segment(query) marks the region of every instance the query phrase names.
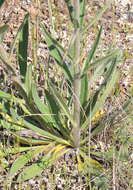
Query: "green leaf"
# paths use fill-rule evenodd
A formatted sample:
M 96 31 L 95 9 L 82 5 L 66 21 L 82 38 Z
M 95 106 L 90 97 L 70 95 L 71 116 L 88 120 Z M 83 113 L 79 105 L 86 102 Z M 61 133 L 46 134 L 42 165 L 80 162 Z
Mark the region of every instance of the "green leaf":
M 24 129 L 26 129 L 21 126 L 16 125 L 18 124 L 9 123 L 9 121 L 6 121 L 1 119 L 1 125 L 3 128 L 8 130 L 9 131 L 13 130 L 14 131 L 19 131 Z M 5 118 L 4 117 L 4 119 L 5 119 Z
M 9 94 L 5 92 L 0 90 L 0 98 L 4 98 L 10 100 L 12 99 L 12 96 Z
M 62 117 L 60 113 L 61 113 L 60 110 L 58 103 L 56 102 L 54 96 L 50 94 L 47 90 L 45 90 L 45 94 L 47 101 L 47 102 L 49 106 L 50 112 L 53 114 L 52 117 L 55 124 L 54 123 L 55 128 L 56 128 L 62 133 L 64 137 L 70 136 L 67 127 L 64 128 L 64 127 L 61 122 Z
M 94 71 L 94 72 L 92 75 L 91 77 L 90 75 L 89 84 L 93 84 L 98 78 L 98 77 L 103 76 L 107 73 L 112 63 L 112 59 L 114 59 L 118 54 L 119 56 L 120 50 L 115 50 L 111 52 L 106 56 L 102 57 L 103 58 L 98 59 L 91 64 L 90 65 L 88 69 L 90 69 L 88 70 L 93 69 Z M 88 100 L 90 97 L 90 93 L 88 96 Z
M 34 150 L 31 146 L 31 150 L 33 150 L 17 158 L 13 164 L 9 172 L 9 178 L 12 177 L 14 177 L 20 169 L 24 167 L 24 165 L 28 163 L 33 156 L 42 152 L 46 150 L 49 146 L 49 145 L 45 146 L 41 146 Z M 52 142 L 51 144 L 53 144 Z
M 74 23 L 74 8 L 71 2 L 71 0 L 64 0 L 66 4 L 68 9 L 71 22 Z
M 92 69 L 93 67 L 93 69 L 102 64 L 108 64 L 111 60 L 112 62 L 113 57 L 114 59 L 119 53 L 120 51 L 121 50 L 117 49 L 111 52 L 107 55 L 94 61 L 93 61 L 91 65 L 90 64 L 88 69 Z
M 46 30 L 45 26 L 41 24 L 41 26 L 43 30 L 45 38 L 45 42 L 47 43 L 50 53 L 50 54 L 56 61 L 56 62 L 60 68 L 61 68 L 65 75 L 67 79 L 71 81 L 71 83 L 73 79 L 72 76 L 71 72 L 69 68 L 68 63 L 65 62 L 63 57 L 66 55 L 63 55 L 62 57 L 61 52 L 65 53 L 64 52 L 64 50 L 62 51 L 63 48 L 59 48 L 61 47 L 56 40 L 51 37 L 50 33 Z
M 103 131 L 105 127 L 107 127 L 106 123 L 109 123 L 110 125 L 108 126 L 111 126 L 111 124 L 116 118 L 118 118 L 119 115 L 124 111 L 126 113 L 126 117 L 129 116 L 131 117 L 130 114 L 132 115 L 132 108 L 133 102 L 133 98 L 129 98 L 131 99 L 126 100 L 126 102 L 124 102 L 120 109 L 117 110 L 112 112 L 110 115 L 110 117 L 106 120 L 103 121 L 100 125 L 93 129 L 91 135 L 94 136 L 98 134 L 99 132 Z M 119 123 L 122 121 L 118 120 Z M 129 108 L 130 106 L 130 110 Z M 128 112 L 129 110 L 129 114 Z M 117 123 L 117 120 L 116 121 Z
M 50 160 L 51 159 L 47 160 L 46 161 L 45 165 L 43 162 L 43 164 L 41 163 L 37 163 L 33 164 L 30 166 L 25 168 L 22 173 L 18 176 L 17 181 L 18 183 L 22 183 L 22 182 L 30 179 L 36 176 L 41 174 L 43 170 L 47 168 L 49 164 Z M 45 156 L 46 158 L 46 155 Z M 52 165 L 52 162 L 51 163 Z
M 31 97 L 32 85 L 33 82 L 32 77 L 32 64 L 30 64 L 27 66 L 27 70 L 25 80 L 25 87 L 27 95 L 27 96 L 29 99 L 30 101 Z
M 58 48 L 58 44 L 57 46 L 58 42 L 54 39 L 52 38 L 50 34 L 46 29 L 44 25 L 41 25 L 44 33 L 46 43 L 47 43 L 50 53 L 55 59 L 57 62 L 57 63 L 61 64 L 63 60 L 62 56 Z
M 82 29 L 83 22 L 85 13 L 85 0 L 80 0 L 80 28 Z
M 80 102 L 82 106 L 84 106 L 88 99 L 88 92 L 89 94 L 88 89 L 88 76 L 86 73 L 81 79 L 81 87 L 80 98 Z
M 0 27 L 0 43 L 3 41 L 5 32 L 8 30 L 9 26 L 6 24 Z
M 50 113 L 54 114 L 55 115 L 51 118 L 54 118 L 54 121 L 57 122 L 57 126 L 59 124 L 58 122 L 60 115 L 59 117 L 60 113 L 60 110 L 58 105 L 57 102 L 56 103 L 54 96 L 53 98 L 53 94 L 52 96 L 47 90 L 45 90 L 45 94 L 47 103 L 49 107 Z
M 31 147 L 19 147 L 21 146 L 13 148 L 12 147 L 8 148 L 9 147 L 3 147 L 0 151 L 0 157 L 1 155 L 4 156 L 8 156 L 10 154 L 14 154 L 24 152 L 30 150 L 31 150 Z M 41 146 L 32 146 L 32 148 L 33 149 L 37 149 Z
M 15 47 L 17 44 L 22 35 L 23 30 L 24 26 L 26 23 L 27 22 L 26 19 L 28 19 L 28 15 L 26 15 L 22 23 L 17 31 L 17 33 L 11 45 L 10 52 L 9 58 L 10 57 L 12 57 Z M 25 36 L 25 38 L 26 38 L 26 37 Z
M 16 77 L 13 77 L 12 79 L 14 84 L 16 88 L 19 92 L 20 96 L 27 102 L 28 99 L 25 87 L 23 83 Z
M 51 122 L 52 124 L 53 120 L 51 116 L 51 113 L 48 106 L 46 104 L 42 103 L 41 99 L 39 97 L 37 92 L 36 85 L 34 84 L 32 84 L 32 96 L 35 103 L 37 107 L 42 115 L 43 120 L 47 123 L 49 122 L 50 123 Z M 45 115 L 43 117 L 43 114 L 47 114 Z
M 5 1 L 6 0 L 0 0 L 0 8 L 1 8 L 3 4 Z
M 105 62 L 102 63 L 98 66 L 97 67 L 94 72 L 90 78 L 90 84 L 94 84 L 95 80 L 96 82 L 100 76 L 104 76 L 107 71 L 108 71 L 107 67 L 110 66 L 110 65 L 112 62 L 103 63 Z
M 27 145 L 31 145 L 29 146 L 34 145 L 42 145 L 47 144 L 51 141 L 47 139 L 42 140 L 36 139 L 35 139 L 32 137 L 30 138 L 31 135 L 35 135 L 37 134 L 31 131 L 29 133 L 29 130 L 25 129 L 21 130 L 20 131 L 16 133 L 16 132 L 11 131 L 11 129 L 9 129 L 11 134 L 14 136 L 16 141 L 23 144 Z M 27 133 L 27 136 L 30 136 L 26 138 L 24 137 L 19 135 L 23 132 L 23 130 L 27 131 L 24 133 Z
M 72 59 L 74 58 L 74 44 L 75 44 L 75 33 L 72 34 L 70 40 L 69 40 L 68 50 L 67 51 L 68 51 L 68 53 L 71 56 Z M 71 65 L 71 72 L 73 67 L 73 64 Z M 73 73 L 75 73 L 73 72 Z M 74 69 L 73 69 L 74 70 Z M 74 75 L 74 74 L 73 75 Z
M 51 41 L 55 44 L 57 49 L 63 54 L 65 55 L 63 56 L 68 56 L 68 57 L 71 61 L 71 57 L 70 56 L 65 53 L 67 53 L 60 43 L 52 37 L 52 36 L 48 31 L 45 26 L 46 25 L 40 24 L 40 28 L 41 26 L 43 33 L 44 31 L 44 36 L 46 36 L 46 38 L 50 39 L 48 40 Z M 49 42 L 49 43 L 50 43 L 50 42 Z
M 14 75 L 16 76 L 16 69 L 15 71 L 14 66 L 11 62 L 9 58 L 9 56 L 5 49 L 3 48 L 1 44 L 0 45 L 0 61 L 2 61 L 2 63 L 6 65 L 7 69 L 9 69 L 13 74 Z
M 108 126 L 104 123 L 102 121 L 97 127 L 92 130 L 91 135 L 92 137 L 103 131 L 105 128 L 106 127 Z
M 100 39 L 102 30 L 102 25 L 98 33 L 96 40 L 94 42 L 94 44 L 93 44 L 91 49 L 89 53 L 88 54 L 87 60 L 85 61 L 82 67 L 82 75 L 87 72 L 90 65 L 90 63 L 94 56 L 94 54 L 97 49 Z
M 29 28 L 29 14 L 27 14 L 24 19 L 22 24 L 20 28 L 21 28 L 21 30 L 19 36 L 18 54 L 18 59 L 20 71 L 20 75 L 21 75 L 23 82 L 25 79 L 27 68 L 27 58 L 28 44 Z
M 71 114 L 68 107 L 67 106 L 64 99 L 62 97 L 59 93 L 55 88 L 53 84 L 50 82 L 49 85 L 50 90 L 53 95 L 62 109 L 64 113 L 75 127 L 75 123 Z
M 22 120 L 22 121 L 25 126 L 26 127 L 42 135 L 47 139 L 50 139 L 60 143 L 69 145 L 71 144 L 67 141 L 63 139 L 52 134 L 51 133 L 44 130 L 28 122 L 24 120 Z
M 24 103 L 24 100 L 19 98 L 17 98 L 13 95 L 12 95 L 0 90 L 0 98 L 4 99 L 3 98 L 5 99 L 19 103 Z
M 80 151 L 80 154 L 82 158 L 84 161 L 84 170 L 87 170 L 87 166 L 91 169 L 92 168 L 97 169 L 101 169 L 99 170 L 103 169 L 103 167 L 99 162 L 94 159 L 93 159 L 87 155 L 85 155 L 87 154 L 82 151 Z
M 86 111 L 87 117 L 91 112 L 91 115 L 92 115 L 91 111 L 92 113 L 92 111 L 95 106 L 95 105 L 97 102 L 98 98 L 101 98 L 99 97 L 101 93 L 102 95 L 104 90 L 105 92 L 105 90 L 107 86 L 108 81 L 109 81 L 114 69 L 115 69 L 116 63 L 117 63 L 116 58 L 115 58 L 111 63 L 109 68 L 105 75 L 104 79 L 104 83 L 103 81 L 101 85 L 99 88 L 95 93 L 94 95 L 91 99 L 90 104 L 89 102 L 87 109 L 86 107 Z
M 9 132 L 10 130 L 10 134 L 14 136 L 15 141 L 14 142 L 20 143 L 24 145 L 30 145 L 28 146 L 39 145 L 44 145 L 49 143 L 51 141 L 46 139 L 42 140 L 34 139 L 31 137 L 30 139 L 29 137 L 25 138 L 26 137 L 20 136 L 20 132 L 21 133 L 20 131 L 18 134 L 12 131 L 11 132 L 12 128 L 8 128 L 5 126 L 4 128 L 8 129 Z M 23 129 L 23 128 L 19 131 L 23 130 L 27 130 L 27 135 L 29 135 L 31 134 L 28 134 L 28 130 L 27 129 Z M 35 134 L 34 132 L 33 134 Z
M 21 183 L 22 182 L 30 179 L 36 176 L 41 174 L 43 170 L 44 170 L 50 166 L 64 154 L 70 150 L 68 149 L 60 151 L 56 150 L 58 151 L 54 152 L 52 151 L 56 149 L 56 146 L 55 148 L 47 153 L 40 161 L 40 162 L 33 164 L 30 166 L 25 168 L 21 174 L 20 172 L 20 175 L 18 177 L 17 182 Z M 58 146 L 57 147 L 58 149 Z
M 115 66 L 117 62 L 116 59 L 112 62 L 112 64 L 103 84 L 102 85 L 96 93 L 95 93 L 93 98 L 92 99 L 92 100 L 88 106 L 88 110 L 87 113 L 86 113 L 89 118 L 83 123 L 82 127 L 85 128 L 87 127 L 90 122 L 90 119 L 94 116 L 97 111 L 101 109 L 104 105 L 105 101 L 109 95 L 112 89 L 117 81 L 119 77 L 119 73 L 120 74 L 118 70 Z

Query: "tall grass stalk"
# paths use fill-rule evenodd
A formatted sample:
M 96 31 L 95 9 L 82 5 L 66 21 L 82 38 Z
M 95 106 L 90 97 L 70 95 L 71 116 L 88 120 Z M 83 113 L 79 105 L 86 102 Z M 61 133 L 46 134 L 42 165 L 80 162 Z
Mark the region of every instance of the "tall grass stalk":
M 33 10 L 33 13 L 31 13 L 32 21 L 31 28 L 32 44 L 32 52 L 33 64 L 36 69 L 38 62 L 37 54 L 38 44 L 38 35 L 39 19 L 39 14 L 40 4 L 39 0 L 34 0 L 34 6 L 35 6 Z
M 75 0 L 73 4 L 74 5 L 75 15 L 74 32 L 75 37 L 74 48 L 74 74 L 73 89 L 74 93 L 73 96 L 74 110 L 73 117 L 74 115 L 75 126 L 73 126 L 72 130 L 72 134 L 75 147 L 79 147 L 80 143 L 80 101 L 79 103 L 80 91 L 81 82 L 80 75 L 80 63 L 79 65 L 80 57 L 80 24 L 79 26 L 80 18 L 80 7 L 79 0 Z

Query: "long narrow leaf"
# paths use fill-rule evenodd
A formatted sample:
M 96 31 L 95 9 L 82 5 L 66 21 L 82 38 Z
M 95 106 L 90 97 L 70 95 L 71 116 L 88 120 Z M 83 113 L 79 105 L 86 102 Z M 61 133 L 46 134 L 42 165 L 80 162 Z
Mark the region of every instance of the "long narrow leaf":
M 91 99 L 90 104 L 89 102 L 87 109 L 86 107 L 86 111 L 87 117 L 93 109 L 95 105 L 97 102 L 98 98 L 101 98 L 99 97 L 101 93 L 102 95 L 104 90 L 107 86 L 107 84 L 110 79 L 114 69 L 115 69 L 116 63 L 117 63 L 116 58 L 111 62 L 111 63 L 109 68 L 107 72 L 106 73 L 104 78 L 105 78 L 103 82 L 99 88 L 95 93 L 93 97 Z
M 50 54 L 56 61 L 56 62 L 60 67 L 64 73 L 68 80 L 70 80 L 72 82 L 73 79 L 72 76 L 71 72 L 68 65 L 64 60 L 63 55 L 61 55 L 61 51 L 58 49 L 60 49 L 57 41 L 51 37 L 50 33 L 47 31 L 44 25 L 41 25 L 41 27 L 42 27 L 45 38 L 45 42 L 47 43 L 50 53 Z
M 94 42 L 94 44 L 93 44 L 91 49 L 89 53 L 88 54 L 87 60 L 84 62 L 82 69 L 82 75 L 88 71 L 89 65 L 94 56 L 94 54 L 98 46 L 100 40 L 102 29 L 102 27 L 101 27 L 98 33 L 96 40 Z
M 14 136 L 16 141 L 22 144 L 31 146 L 34 145 L 44 145 L 49 144 L 50 140 L 44 139 L 45 140 L 33 139 L 33 137 L 29 138 L 31 137 L 27 137 L 27 138 L 22 136 L 21 137 L 19 133 L 21 133 L 20 131 L 18 134 L 12 131 L 9 132 Z M 37 134 L 33 133 L 31 134 L 35 136 Z M 28 130 L 26 129 L 24 130 L 27 130 L 27 134 L 28 132 Z M 27 135 L 31 136 L 30 135 L 30 134 Z
M 81 155 L 84 161 L 84 165 L 87 170 L 86 166 L 91 167 L 89 168 L 93 167 L 91 168 L 103 169 L 103 166 L 97 161 L 88 156 L 82 151 L 80 151 L 80 155 Z
M 110 76 L 109 79 L 106 79 L 108 80 L 106 85 L 105 83 L 105 86 L 102 87 L 99 92 L 97 91 L 93 98 L 93 102 L 92 104 L 91 102 L 92 106 L 88 106 L 92 108 L 89 112 L 90 117 L 83 123 L 82 127 L 85 128 L 87 127 L 90 122 L 90 120 L 95 114 L 98 110 L 102 108 L 104 104 L 106 99 L 110 93 L 115 84 L 119 77 L 119 73 L 120 74 L 118 70 L 116 68 L 111 74 L 111 78 Z
M 15 47 L 16 46 L 19 39 L 22 34 L 21 33 L 25 24 L 26 20 L 28 16 L 29 15 L 26 15 L 22 23 L 19 28 L 15 37 L 11 45 L 10 52 L 9 58 L 10 57 L 12 57 Z
M 33 84 L 32 80 L 33 82 L 32 77 L 32 64 L 31 64 L 27 66 L 27 70 L 25 80 L 25 87 L 27 95 L 27 96 L 29 99 L 30 101 L 31 97 L 31 95 L 32 91 L 31 93 L 32 89 L 32 82 Z
M 19 93 L 26 102 L 27 102 L 27 98 L 28 100 L 26 90 L 24 84 L 22 83 L 21 82 L 17 77 L 13 77 L 13 83 L 14 83 L 16 88 L 19 92 Z
M 17 103 L 24 103 L 25 101 L 23 99 L 17 98 L 13 95 L 12 95 L 0 90 L 0 98 L 2 98 L 3 100 L 3 98 L 7 100 L 13 101 Z
M 39 97 L 37 91 L 35 84 L 32 84 L 32 96 L 35 103 L 40 112 L 41 113 L 42 113 L 42 117 L 46 123 L 51 122 L 52 124 L 53 120 L 51 116 L 52 113 L 50 111 L 47 105 L 43 103 L 42 102 Z M 44 113 L 46 115 L 43 116 Z
M 89 94 L 88 89 L 88 75 L 86 74 L 82 77 L 81 82 L 81 87 L 80 98 L 80 102 L 82 106 L 85 105 L 86 101 L 87 103 L 88 97 L 88 92 Z
M 70 18 L 72 23 L 74 23 L 74 8 L 71 2 L 71 0 L 64 0 L 67 6 L 69 13 Z
M 82 29 L 83 22 L 85 13 L 85 0 L 80 0 L 80 28 Z
M 18 57 L 20 72 L 20 74 L 22 78 L 22 80 L 26 80 L 25 79 L 27 68 L 27 59 L 28 43 L 29 27 L 29 14 L 27 14 L 24 19 L 22 24 L 21 27 L 19 38 L 18 53 Z
M 14 131 L 18 131 L 26 129 L 24 127 L 20 125 L 18 127 L 18 125 L 13 123 L 9 121 L 8 121 L 4 116 L 2 121 L 2 118 L 0 122 L 2 123 L 0 123 L 3 128 L 8 130 L 9 131 L 13 130 Z M 2 116 L 7 114 L 2 114 L 0 112 L 0 115 L 2 115 Z M 19 122 L 19 124 L 20 124 L 20 123 Z
M 32 147 L 33 150 L 36 149 L 40 148 L 40 146 L 24 147 L 19 147 L 21 146 L 17 147 L 14 148 L 10 147 L 11 148 L 6 147 L 1 150 L 0 151 L 0 156 L 3 155 L 4 156 L 8 156 L 9 154 L 13 154 L 20 153 L 31 150 Z
M 13 74 L 14 75 L 16 76 L 16 71 L 13 64 L 11 62 L 9 58 L 9 55 L 8 54 L 2 46 L 0 43 L 0 61 L 2 61 L 4 65 L 5 63 L 6 66 Z
M 37 150 L 32 149 L 32 148 L 31 146 L 31 150 L 35 150 L 33 151 L 31 151 L 19 157 L 18 158 L 13 164 L 9 172 L 9 178 L 12 177 L 14 177 L 20 169 L 24 167 L 24 165 L 28 163 L 33 156 L 42 152 L 48 150 L 49 146 L 49 145 L 45 146 L 41 146 L 36 149 Z
M 70 150 L 68 149 L 64 150 L 63 151 L 64 147 L 63 145 L 59 151 L 58 151 L 56 151 L 54 154 L 53 150 L 56 150 L 57 147 L 57 149 L 58 150 L 58 146 L 61 146 L 59 145 L 58 144 L 56 148 L 55 146 L 55 148 L 46 154 L 42 160 L 39 161 L 41 162 L 33 164 L 25 169 L 23 171 L 19 176 L 17 180 L 17 182 L 21 183 L 22 182 L 26 180 L 30 179 L 36 176 L 36 175 L 40 175 L 44 169 L 45 169 L 50 166 L 58 159 L 64 154 Z
M 60 143 L 69 145 L 71 144 L 67 141 L 61 138 L 51 134 L 51 133 L 48 132 L 40 128 L 39 128 L 36 126 L 24 120 L 22 121 L 25 126 L 26 127 L 42 135 L 43 137 L 44 135 L 44 138 L 50 139 Z
M 54 114 L 53 115 L 52 117 L 55 123 L 55 126 L 63 135 L 65 137 L 69 136 L 69 132 L 67 127 L 63 128 L 65 127 L 63 126 L 61 121 L 62 117 L 60 114 L 60 110 L 59 106 L 55 100 L 54 96 L 50 94 L 46 89 L 45 92 L 46 97 L 49 107 L 49 109 L 52 111 L 50 112 Z
M 46 25 L 40 24 L 40 26 L 42 29 L 45 35 L 44 36 L 46 35 L 47 38 L 51 38 L 50 39 L 54 44 L 55 46 L 56 44 L 56 48 L 65 56 L 67 56 L 71 61 L 71 56 L 67 54 L 66 50 L 65 50 L 59 42 L 52 37 L 52 36 L 48 31 L 45 26 Z
M 70 112 L 65 102 L 65 101 L 59 93 L 55 88 L 51 82 L 49 84 L 50 90 L 57 101 L 58 103 L 61 107 L 64 113 L 72 123 L 75 127 L 75 123 L 71 114 L 70 113 Z
M 133 98 L 131 98 L 129 99 L 122 105 L 120 110 L 116 110 L 115 112 L 111 113 L 110 117 L 107 119 L 107 121 L 102 122 L 100 125 L 93 129 L 91 135 L 94 136 L 98 134 L 99 132 L 104 131 L 102 130 L 106 127 L 106 123 L 110 123 L 109 127 L 113 121 L 117 118 L 118 118 L 118 117 L 123 111 L 126 112 L 127 112 L 128 108 L 131 106 L 132 108 L 133 102 Z M 131 110 L 130 113 L 132 114 Z M 118 122 L 120 122 L 119 119 Z

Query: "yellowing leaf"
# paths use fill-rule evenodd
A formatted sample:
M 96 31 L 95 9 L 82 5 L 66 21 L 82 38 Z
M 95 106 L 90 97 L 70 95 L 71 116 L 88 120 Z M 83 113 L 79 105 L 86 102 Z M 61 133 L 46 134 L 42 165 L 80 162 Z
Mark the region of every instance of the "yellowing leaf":
M 60 152 L 62 150 L 67 146 L 63 145 L 60 144 L 56 146 L 55 149 L 54 153 Z
M 77 156 L 78 166 L 78 171 L 81 172 L 82 172 L 84 168 L 84 164 L 81 160 L 79 155 Z
M 98 111 L 97 111 L 95 115 L 92 119 L 92 122 L 97 123 L 104 114 L 106 113 L 105 110 L 100 110 Z
M 11 119 L 13 118 L 9 116 L 9 115 L 2 112 L 0 112 L 0 116 L 1 114 L 3 118 L 7 121 L 11 123 L 12 123 L 16 124 L 20 126 L 24 126 L 24 125 L 21 121 L 17 121 L 13 119 Z

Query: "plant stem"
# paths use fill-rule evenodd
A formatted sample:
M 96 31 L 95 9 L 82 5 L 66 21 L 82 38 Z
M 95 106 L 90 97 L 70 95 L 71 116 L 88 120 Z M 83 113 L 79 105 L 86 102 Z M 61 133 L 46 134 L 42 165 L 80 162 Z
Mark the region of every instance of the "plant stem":
M 50 25 L 50 31 L 53 37 L 56 38 L 56 34 L 54 24 L 53 17 L 52 8 L 52 4 L 51 0 L 48 0 L 48 4 L 49 14 L 50 23 L 51 27 Z
M 36 70 L 38 61 L 37 55 L 38 41 L 38 31 L 39 19 L 38 21 L 39 17 L 38 16 L 39 12 L 40 4 L 39 0 L 34 0 L 34 7 L 35 5 L 34 11 L 32 17 L 32 28 L 31 26 L 32 30 L 31 28 L 32 32 L 31 30 L 32 34 L 32 50 L 33 64 Z
M 74 76 L 73 89 L 74 93 L 73 95 L 74 111 L 73 115 L 75 123 L 75 127 L 74 125 L 72 129 L 72 134 L 73 140 L 75 147 L 79 147 L 80 143 L 80 100 L 79 102 L 80 94 L 80 82 L 81 84 L 80 77 L 80 67 L 79 63 L 80 55 L 80 29 L 79 25 L 80 11 L 80 7 L 79 0 L 74 0 L 73 3 L 74 8 L 75 12 L 75 17 L 74 15 L 75 20 L 74 27 L 75 40 L 74 45 Z

